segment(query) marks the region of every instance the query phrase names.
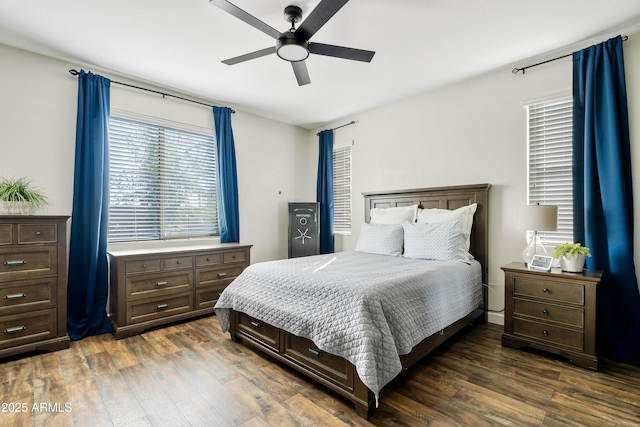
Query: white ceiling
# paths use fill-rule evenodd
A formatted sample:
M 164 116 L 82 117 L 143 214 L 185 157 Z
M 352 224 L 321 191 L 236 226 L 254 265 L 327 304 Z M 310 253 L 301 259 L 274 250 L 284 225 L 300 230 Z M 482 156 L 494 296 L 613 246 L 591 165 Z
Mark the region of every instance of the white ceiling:
M 527 65 L 525 60 L 597 37 L 640 25 L 640 0 L 352 0 L 312 37 L 311 41 L 377 51 L 370 64 L 312 54 L 306 61 L 311 80 L 311 85 L 298 86 L 290 64 L 273 55 L 230 66 L 219 61 L 275 45 L 272 38 L 203 0 L 54 0 L 0 0 L 0 43 L 65 60 L 91 71 L 90 67 L 200 97 L 218 105 L 225 105 L 291 124 L 311 128 L 344 118 L 350 120 L 356 113 L 417 95 L 441 86 L 509 65 Z M 321 0 L 231 0 L 240 8 L 282 32 L 290 27 L 283 17 L 283 8 L 292 3 L 302 8 L 305 18 Z

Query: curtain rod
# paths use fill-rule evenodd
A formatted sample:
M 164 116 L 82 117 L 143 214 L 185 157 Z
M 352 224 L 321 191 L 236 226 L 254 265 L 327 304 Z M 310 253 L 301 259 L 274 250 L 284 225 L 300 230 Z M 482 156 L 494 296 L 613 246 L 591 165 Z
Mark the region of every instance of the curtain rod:
M 534 67 L 551 62 L 568 57 L 573 55 L 573 53 L 565 55 L 559 57 L 548 60 L 538 63 L 520 68 L 514 68 L 512 71 L 513 74 L 517 74 L 520 70 L 524 75 L 526 69 Z M 628 36 L 624 35 L 626 36 L 622 36 L 622 41 L 626 41 L 628 40 Z
M 350 122 L 345 124 L 332 129 L 326 129 L 329 130 L 334 130 L 351 125 L 355 124 L 357 122 L 354 120 Z M 321 134 L 319 133 L 315 134 L 318 136 Z
M 202 105 L 209 107 L 214 107 L 214 105 L 207 104 L 202 102 L 182 97 L 162 92 L 150 89 L 129 84 L 112 80 L 109 80 L 113 83 L 133 88 L 140 90 L 146 91 L 162 95 L 163 97 L 167 97 L 167 96 L 186 101 Z M 74 76 L 79 75 L 78 71 L 74 69 L 69 69 L 69 73 Z M 230 110 L 234 113 L 235 113 L 235 110 Z

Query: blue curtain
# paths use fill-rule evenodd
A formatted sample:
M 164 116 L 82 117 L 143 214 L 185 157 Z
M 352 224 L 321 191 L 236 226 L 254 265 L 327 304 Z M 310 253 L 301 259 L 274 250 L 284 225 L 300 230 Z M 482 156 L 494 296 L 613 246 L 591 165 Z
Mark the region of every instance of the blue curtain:
M 316 201 L 320 203 L 320 253 L 325 254 L 334 252 L 334 237 L 333 233 L 334 217 L 333 178 L 333 130 L 322 130 L 319 136 L 319 152 L 317 182 L 317 197 Z
M 108 208 L 109 204 L 108 179 L 108 120 L 110 112 L 110 81 L 104 77 L 81 71 L 78 78 L 78 95 L 73 202 L 71 225 L 67 302 L 67 314 L 68 334 L 73 341 L 88 336 L 110 332 L 112 328 L 106 314 L 107 294 L 107 263 L 106 254 L 108 239 Z
M 225 107 L 213 107 L 216 137 L 216 143 L 218 164 L 217 171 L 217 203 L 218 217 L 220 232 L 220 240 L 222 243 L 233 242 L 239 242 L 239 219 L 237 175 L 235 150 L 233 132 L 231 124 L 231 119 L 232 109 Z
M 587 259 L 587 268 L 604 270 L 604 279 L 598 287 L 598 304 L 597 319 L 599 355 L 623 363 L 640 365 L 640 298 L 634 263 L 633 233 L 634 229 L 631 170 L 630 144 L 622 40 L 620 36 L 573 54 L 574 138 L 574 239 L 590 248 L 593 256 Z

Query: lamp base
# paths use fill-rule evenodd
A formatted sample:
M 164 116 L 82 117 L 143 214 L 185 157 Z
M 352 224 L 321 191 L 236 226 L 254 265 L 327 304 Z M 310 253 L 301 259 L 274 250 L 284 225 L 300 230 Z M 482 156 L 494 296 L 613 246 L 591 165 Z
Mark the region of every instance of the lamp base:
M 527 265 L 529 265 L 534 255 L 548 255 L 546 248 L 542 244 L 538 235 L 535 231 L 533 235 L 527 246 L 523 249 L 522 254 L 522 258 Z

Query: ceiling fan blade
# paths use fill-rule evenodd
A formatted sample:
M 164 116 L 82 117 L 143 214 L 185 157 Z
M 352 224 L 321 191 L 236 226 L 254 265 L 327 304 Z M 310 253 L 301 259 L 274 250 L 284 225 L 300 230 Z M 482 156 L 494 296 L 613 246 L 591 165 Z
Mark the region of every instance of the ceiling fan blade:
M 295 35 L 300 39 L 308 41 L 324 24 L 348 2 L 348 0 L 322 0 L 303 22 L 295 32 Z
M 276 52 L 276 47 L 274 46 L 239 56 L 222 61 L 225 65 L 233 65 L 250 60 L 262 57 Z
M 233 4 L 225 0 L 210 0 L 210 3 L 219 8 L 225 11 L 246 23 L 261 31 L 275 39 L 283 37 L 282 33 L 251 15 Z
M 304 61 L 298 61 L 296 62 L 291 62 L 297 81 L 299 86 L 310 84 L 310 80 L 308 72 L 306 65 Z
M 317 43 L 309 43 L 309 50 L 310 53 L 334 57 L 365 62 L 370 62 L 375 54 L 375 52 L 371 51 L 339 46 Z

